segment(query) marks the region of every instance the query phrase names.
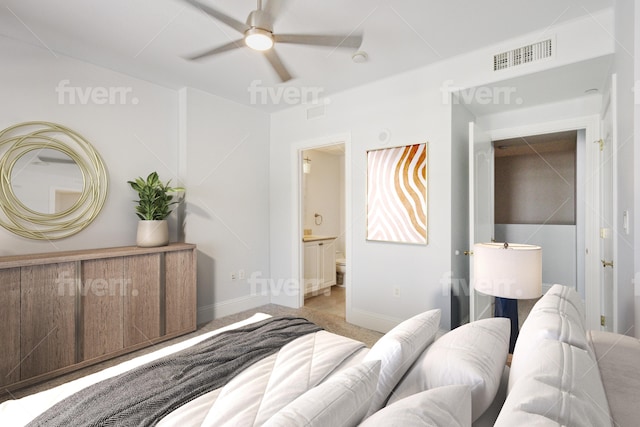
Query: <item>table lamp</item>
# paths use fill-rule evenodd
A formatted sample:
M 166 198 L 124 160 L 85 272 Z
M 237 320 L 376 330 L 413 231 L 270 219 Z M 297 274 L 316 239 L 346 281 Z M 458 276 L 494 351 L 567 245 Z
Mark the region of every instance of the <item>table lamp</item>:
M 540 246 L 520 244 L 498 243 L 480 243 L 474 245 L 473 255 L 474 263 L 474 289 L 487 295 L 496 296 L 494 317 L 505 317 L 511 319 L 511 331 L 509 353 L 513 353 L 516 340 L 519 332 L 517 307 L 517 299 L 532 299 L 540 297 L 542 293 L 542 250 Z

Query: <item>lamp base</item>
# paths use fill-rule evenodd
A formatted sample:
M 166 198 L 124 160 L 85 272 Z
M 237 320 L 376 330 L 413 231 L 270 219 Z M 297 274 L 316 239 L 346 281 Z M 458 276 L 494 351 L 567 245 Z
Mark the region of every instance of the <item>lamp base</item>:
M 495 297 L 495 306 L 494 317 L 500 317 L 509 318 L 511 322 L 511 329 L 509 349 L 509 353 L 512 354 L 514 350 L 515 345 L 519 332 L 517 301 L 516 299 L 503 298 L 499 297 Z

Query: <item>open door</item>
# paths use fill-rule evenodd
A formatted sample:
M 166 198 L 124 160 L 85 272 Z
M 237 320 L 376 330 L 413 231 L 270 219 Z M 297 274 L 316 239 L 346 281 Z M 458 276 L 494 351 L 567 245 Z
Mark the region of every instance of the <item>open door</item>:
M 601 139 L 597 141 L 600 145 L 599 166 L 599 216 L 600 238 L 600 285 L 601 329 L 610 332 L 615 332 L 615 308 L 616 292 L 615 288 L 616 278 L 616 255 L 615 250 L 617 237 L 616 233 L 615 218 L 614 172 L 616 165 L 616 104 L 615 100 L 617 79 L 614 73 L 611 78 L 611 85 L 609 93 L 605 98 L 605 105 L 602 116 Z
M 470 251 L 472 251 L 475 243 L 484 243 L 493 241 L 494 231 L 494 157 L 492 141 L 487 133 L 482 131 L 474 122 L 469 122 L 469 129 L 469 227 Z M 469 258 L 470 284 L 470 320 L 473 321 L 493 316 L 492 305 L 492 297 L 475 291 L 474 284 L 473 259 L 471 254 Z

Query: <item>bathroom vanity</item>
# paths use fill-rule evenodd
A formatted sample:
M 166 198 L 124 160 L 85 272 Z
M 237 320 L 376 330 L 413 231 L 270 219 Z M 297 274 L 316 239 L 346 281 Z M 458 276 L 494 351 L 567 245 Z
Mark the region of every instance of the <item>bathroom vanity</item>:
M 309 235 L 303 237 L 304 247 L 304 275 L 305 297 L 312 296 L 328 289 L 336 283 L 335 244 L 336 236 L 319 236 Z

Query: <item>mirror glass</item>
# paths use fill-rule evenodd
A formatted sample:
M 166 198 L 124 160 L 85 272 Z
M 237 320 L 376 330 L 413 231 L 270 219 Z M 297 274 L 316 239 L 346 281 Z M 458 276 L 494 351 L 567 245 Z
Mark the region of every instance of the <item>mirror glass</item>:
M 26 152 L 17 160 L 12 169 L 11 178 L 11 186 L 16 198 L 26 207 L 36 212 L 44 214 L 50 214 L 63 212 L 72 207 L 82 195 L 83 189 L 83 179 L 81 170 L 72 158 L 62 151 L 46 148 Z
M 76 131 L 56 123 L 31 121 L 17 124 L 0 131 L 0 226 L 17 235 L 30 239 L 49 240 L 66 238 L 79 232 L 91 224 L 104 206 L 108 191 L 108 175 L 103 160 L 93 146 Z

